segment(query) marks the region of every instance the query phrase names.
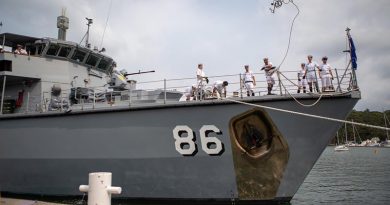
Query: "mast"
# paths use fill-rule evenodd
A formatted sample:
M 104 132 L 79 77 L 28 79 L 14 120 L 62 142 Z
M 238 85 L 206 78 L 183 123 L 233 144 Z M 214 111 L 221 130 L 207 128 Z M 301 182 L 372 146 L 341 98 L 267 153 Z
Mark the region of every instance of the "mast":
M 88 48 L 90 48 L 89 39 L 89 34 L 90 26 L 93 22 L 93 19 L 90 19 L 86 17 L 87 23 L 88 29 L 87 27 L 86 39 L 85 46 Z
M 65 41 L 66 39 L 66 31 L 69 27 L 69 18 L 65 16 L 66 10 L 66 8 L 62 8 L 61 16 L 58 16 L 57 19 L 58 37 L 59 40 L 61 40 Z
M 85 45 L 86 48 L 90 48 L 91 44 L 90 46 L 89 39 L 89 34 L 90 26 L 93 22 L 93 19 L 88 18 L 86 17 L 87 22 L 86 26 L 87 24 L 87 30 L 86 34 L 85 34 L 80 42 L 80 45 L 84 39 L 85 38 L 86 38 Z
M 353 133 L 354 143 L 356 143 L 355 129 L 355 127 L 352 123 L 352 129 Z M 353 120 L 352 118 L 352 122 L 355 122 Z
M 386 114 L 384 110 L 383 112 L 384 116 L 385 126 L 387 129 L 387 119 L 388 121 Z M 388 129 L 387 131 L 386 129 L 386 139 L 388 142 L 389 138 Z
M 345 31 L 347 32 L 347 35 L 349 43 L 349 51 L 348 51 L 350 54 L 350 60 L 352 75 L 352 83 L 353 89 L 358 89 L 356 74 L 355 70 L 357 69 L 357 65 L 356 60 L 357 62 L 356 49 L 353 40 L 351 36 L 350 31 L 351 29 L 347 27 Z
M 345 124 L 344 128 L 345 126 L 344 130 L 345 128 L 345 144 L 347 144 L 347 125 L 345 122 L 344 126 Z

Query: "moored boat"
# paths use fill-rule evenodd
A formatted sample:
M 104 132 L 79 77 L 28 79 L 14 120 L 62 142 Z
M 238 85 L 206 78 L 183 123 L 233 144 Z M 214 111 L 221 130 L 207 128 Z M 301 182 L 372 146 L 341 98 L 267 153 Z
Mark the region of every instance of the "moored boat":
M 349 148 L 345 145 L 339 145 L 335 147 L 334 150 L 337 151 L 349 151 Z

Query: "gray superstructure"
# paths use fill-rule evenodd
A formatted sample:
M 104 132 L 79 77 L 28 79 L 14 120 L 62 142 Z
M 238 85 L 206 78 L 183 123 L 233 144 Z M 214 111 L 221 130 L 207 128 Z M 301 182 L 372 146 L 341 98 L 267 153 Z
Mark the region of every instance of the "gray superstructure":
M 325 95 L 317 102 L 319 95 L 307 94 L 259 96 L 243 98 L 235 93 L 223 100 L 210 98 L 197 101 L 178 101 L 183 93 L 177 90 L 168 90 L 164 83 L 164 89 L 146 90 L 137 89 L 134 81 L 127 81 L 123 74 L 114 70 L 116 65 L 113 59 L 99 52 L 68 41 L 46 38 L 35 38 L 6 33 L 1 35 L 0 40 L 8 47 L 15 48 L 16 44 L 25 44 L 30 55 L 18 55 L 11 52 L 0 53 L 0 74 L 2 93 L 2 112 L 0 119 L 0 191 L 4 194 L 69 197 L 81 195 L 77 188 L 81 184 L 86 184 L 88 172 L 107 171 L 114 173 L 113 184 L 122 187 L 123 191 L 119 197 L 129 200 L 158 200 L 177 201 L 194 200 L 202 203 L 220 201 L 256 202 L 261 201 L 290 201 L 327 145 L 341 125 L 341 123 L 256 107 L 258 105 L 340 119 L 344 119 L 360 98 L 360 92 L 354 89 L 344 92 L 339 86 L 337 91 Z M 252 106 L 233 102 L 230 98 L 252 104 Z M 304 107 L 295 101 L 313 105 Z

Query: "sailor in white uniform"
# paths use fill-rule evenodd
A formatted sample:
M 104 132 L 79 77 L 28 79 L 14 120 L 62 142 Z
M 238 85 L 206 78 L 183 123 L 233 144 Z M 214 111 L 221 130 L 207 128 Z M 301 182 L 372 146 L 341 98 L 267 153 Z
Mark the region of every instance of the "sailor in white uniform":
M 268 58 L 264 58 L 263 61 L 264 61 L 264 65 L 261 70 L 264 70 L 265 72 L 266 79 L 268 87 L 268 95 L 269 95 L 273 94 L 271 93 L 273 86 L 275 83 L 275 81 L 273 75 L 275 71 L 275 66 L 274 68 L 271 62 L 269 62 Z
M 186 101 L 190 101 L 191 99 L 191 97 L 195 97 L 196 85 L 194 84 L 190 87 L 186 88 L 185 92 L 184 93 L 185 97 L 186 95 Z
M 315 87 L 317 92 L 319 92 L 317 80 L 316 71 L 315 73 L 317 67 L 318 70 L 319 66 L 316 62 L 313 62 L 312 60 L 313 56 L 312 55 L 308 55 L 308 63 L 306 63 L 305 68 L 306 69 L 304 77 L 305 77 L 309 85 L 309 88 L 310 92 L 313 92 L 313 83 Z
M 254 96 L 254 87 L 256 84 L 255 78 L 253 74 L 249 69 L 249 65 L 245 65 L 244 68 L 245 68 L 245 72 L 243 78 L 244 85 L 247 91 L 247 96 Z
M 228 86 L 228 82 L 226 81 L 222 81 L 218 80 L 214 82 L 213 87 L 213 95 L 214 95 L 219 99 L 225 97 L 226 97 L 226 87 Z
M 203 64 L 198 64 L 198 68 L 196 73 L 197 77 L 197 81 L 198 87 L 201 85 L 205 85 L 207 82 L 208 84 L 208 78 L 207 78 L 203 69 Z M 206 80 L 206 83 L 205 82 Z
M 196 73 L 197 77 L 197 92 L 196 90 L 197 95 L 197 99 L 200 99 L 202 95 L 203 97 L 204 95 L 204 93 L 203 93 L 205 85 L 209 82 L 208 78 L 207 78 L 203 69 L 203 64 L 198 64 L 198 68 Z
M 331 80 L 333 80 L 333 75 L 331 70 L 331 66 L 327 63 L 327 59 L 328 59 L 325 55 L 322 59 L 323 63 L 319 68 L 320 72 L 320 76 L 322 84 L 322 92 L 332 90 L 332 85 Z
M 297 93 L 300 93 L 301 89 L 303 89 L 303 93 L 306 93 L 307 80 L 306 79 L 304 76 L 305 72 L 305 69 L 306 63 L 301 63 L 301 68 L 299 72 L 298 73 L 298 89 Z

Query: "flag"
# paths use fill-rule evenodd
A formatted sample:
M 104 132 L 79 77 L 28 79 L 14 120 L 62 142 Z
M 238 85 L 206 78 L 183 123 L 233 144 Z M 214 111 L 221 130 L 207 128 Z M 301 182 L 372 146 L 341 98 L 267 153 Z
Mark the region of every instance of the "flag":
M 355 46 L 352 38 L 349 34 L 348 36 L 350 45 L 350 52 L 352 67 L 352 69 L 356 70 L 357 68 L 357 58 Z

